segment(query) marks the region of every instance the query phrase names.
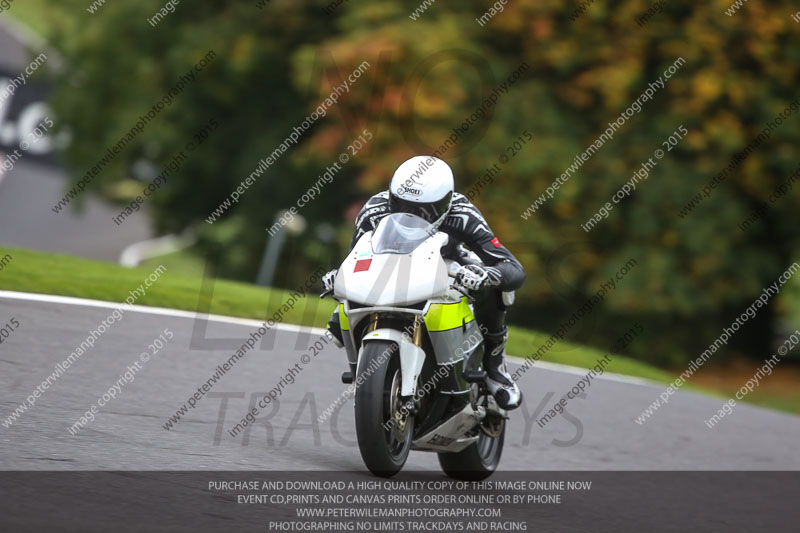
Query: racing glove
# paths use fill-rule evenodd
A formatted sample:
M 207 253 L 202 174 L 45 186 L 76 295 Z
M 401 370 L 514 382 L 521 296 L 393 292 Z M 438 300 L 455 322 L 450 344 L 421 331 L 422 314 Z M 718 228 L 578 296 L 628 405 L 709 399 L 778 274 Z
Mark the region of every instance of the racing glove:
M 455 280 L 457 284 L 466 289 L 476 291 L 486 286 L 498 286 L 501 282 L 501 273 L 498 268 L 473 264 L 461 266 L 456 273 Z
M 335 278 L 338 271 L 338 269 L 334 269 L 323 275 L 322 281 L 326 291 L 333 291 Z

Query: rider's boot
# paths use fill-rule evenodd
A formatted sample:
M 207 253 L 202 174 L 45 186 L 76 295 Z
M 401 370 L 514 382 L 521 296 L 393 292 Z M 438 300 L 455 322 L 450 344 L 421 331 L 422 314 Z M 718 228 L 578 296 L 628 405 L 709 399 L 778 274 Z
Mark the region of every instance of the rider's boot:
M 519 389 L 507 371 L 504 354 L 504 349 L 507 337 L 507 327 L 496 333 L 485 333 L 484 338 L 484 355 L 483 366 L 487 374 L 486 383 L 489 390 L 497 403 L 502 409 L 511 410 L 519 407 L 522 400 L 522 395 Z

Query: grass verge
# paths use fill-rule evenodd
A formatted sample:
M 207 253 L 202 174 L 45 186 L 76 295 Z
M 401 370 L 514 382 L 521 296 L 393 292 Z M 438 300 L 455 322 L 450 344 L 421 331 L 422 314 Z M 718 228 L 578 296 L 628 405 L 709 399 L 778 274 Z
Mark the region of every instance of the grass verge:
M 157 261 L 150 262 L 146 267 L 128 268 L 116 264 L 14 248 L 0 248 L 0 265 L 5 257 L 10 257 L 0 272 L 0 289 L 86 298 L 120 303 L 158 267 Z M 289 299 L 291 291 L 263 288 L 243 283 L 217 279 L 214 283 L 208 313 L 265 320 L 269 309 L 270 316 Z M 203 277 L 186 275 L 171 269 L 166 262 L 167 271 L 147 290 L 147 294 L 137 300 L 135 304 L 193 311 L 198 311 Z M 316 289 L 306 293 L 299 305 L 285 312 L 282 321 L 288 323 L 323 326 L 330 316 L 334 304 L 329 300 L 320 303 Z
M 146 267 L 128 268 L 110 263 L 14 248 L 0 248 L 0 290 L 7 290 L 68 296 L 115 302 L 121 302 L 158 267 L 159 261 L 150 261 Z M 258 287 L 248 284 L 224 280 L 214 281 L 209 313 L 262 320 L 282 306 L 290 297 L 291 291 Z M 170 269 L 170 261 L 164 261 L 167 270 L 136 303 L 140 305 L 163 307 L 193 311 L 198 309 L 202 277 L 184 273 L 181 267 Z M 319 286 L 306 293 L 297 306 L 285 312 L 283 322 L 311 326 L 324 327 L 334 306 L 331 300 L 320 301 L 317 297 Z M 541 360 L 589 369 L 607 353 L 593 348 L 562 341 L 544 355 Z M 623 355 L 614 355 L 606 370 L 619 374 L 648 379 L 663 384 L 671 383 L 675 378 L 675 374 Z M 524 358 L 531 355 L 549 338 L 548 334 L 511 326 L 507 352 Z M 751 399 L 752 403 L 800 414 L 800 406 L 795 400 L 796 394 L 786 395 L 784 386 L 771 391 L 767 381 Z M 702 381 L 701 388 L 692 385 L 688 388 L 725 398 L 730 395 L 735 379 L 716 382 Z

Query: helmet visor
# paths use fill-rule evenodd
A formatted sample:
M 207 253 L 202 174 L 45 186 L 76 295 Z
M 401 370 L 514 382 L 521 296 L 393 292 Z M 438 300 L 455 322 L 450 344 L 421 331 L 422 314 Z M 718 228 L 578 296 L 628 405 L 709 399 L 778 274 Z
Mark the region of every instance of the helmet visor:
M 448 192 L 443 198 L 434 202 L 416 202 L 400 198 L 392 191 L 389 198 L 389 208 L 392 213 L 409 213 L 420 217 L 430 223 L 433 223 L 440 219 L 447 211 L 450 205 L 452 196 L 452 192 Z

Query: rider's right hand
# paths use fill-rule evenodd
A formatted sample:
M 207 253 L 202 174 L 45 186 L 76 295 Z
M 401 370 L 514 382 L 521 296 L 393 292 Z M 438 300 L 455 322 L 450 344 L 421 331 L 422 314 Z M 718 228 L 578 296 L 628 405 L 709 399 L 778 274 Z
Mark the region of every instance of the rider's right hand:
M 332 291 L 334 287 L 334 283 L 335 279 L 338 269 L 334 269 L 325 274 L 322 279 L 323 284 L 326 291 Z

